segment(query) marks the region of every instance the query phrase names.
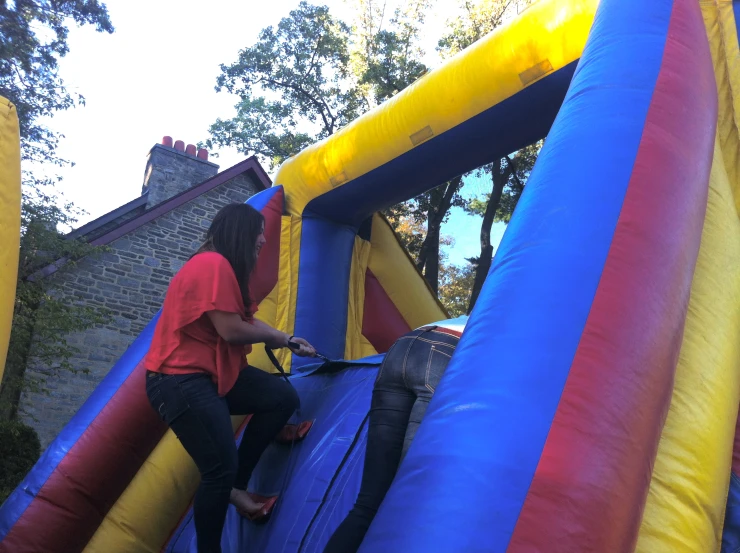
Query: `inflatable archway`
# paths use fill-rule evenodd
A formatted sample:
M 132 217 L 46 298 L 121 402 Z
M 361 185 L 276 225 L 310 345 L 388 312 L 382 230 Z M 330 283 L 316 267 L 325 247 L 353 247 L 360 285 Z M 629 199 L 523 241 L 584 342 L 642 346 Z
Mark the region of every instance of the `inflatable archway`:
M 286 331 L 304 335 L 330 356 L 358 361 L 336 373 L 298 359 L 281 359 L 292 368 L 305 416 L 317 420 L 308 438 L 293 449 L 272 445 L 249 486 L 258 493 L 282 495 L 271 523 L 257 528 L 230 512 L 224 536 L 224 551 L 318 552 L 351 506 L 359 484 L 370 393 L 380 356 L 401 332 L 445 316 L 377 211 L 545 136 L 546 141 L 460 343 L 417 436 L 362 547 L 361 552 L 538 551 L 681 552 L 718 551 L 723 531 L 729 548 L 739 533 L 732 493 L 724 523 L 740 389 L 740 266 L 738 101 L 740 52 L 733 3 L 727 0 L 541 0 L 524 13 L 331 138 L 304 151 L 281 167 L 274 187 L 249 200 L 266 215 L 269 247 L 260 258 L 256 285 L 261 318 Z M 152 336 L 153 320 L 0 510 L 0 552 L 195 551 L 188 505 L 198 480 L 194 468 L 174 437 L 154 417 L 144 395 L 140 362 Z M 269 370 L 262 352 L 251 361 Z

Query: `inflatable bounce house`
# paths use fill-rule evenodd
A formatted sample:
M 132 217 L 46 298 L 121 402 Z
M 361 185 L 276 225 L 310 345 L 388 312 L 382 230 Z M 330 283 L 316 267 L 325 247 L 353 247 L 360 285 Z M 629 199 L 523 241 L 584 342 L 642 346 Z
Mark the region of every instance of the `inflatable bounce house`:
M 405 331 L 446 317 L 378 211 L 545 137 L 544 145 L 458 347 L 413 444 L 361 548 L 361 553 L 548 552 L 736 552 L 740 546 L 740 450 L 733 451 L 740 393 L 740 59 L 737 26 L 740 2 L 725 0 L 540 0 L 525 12 L 333 136 L 290 159 L 279 169 L 274 186 L 248 201 L 266 215 L 268 242 L 256 271 L 259 317 L 289 333 L 304 336 L 338 364 L 281 356 L 302 399 L 301 418 L 315 421 L 309 435 L 298 444 L 271 444 L 252 480 L 250 491 L 280 498 L 268 523 L 255 526 L 230 509 L 223 537 L 224 552 L 318 553 L 350 508 L 359 490 L 371 389 L 383 353 Z M 190 505 L 199 474 L 175 437 L 156 418 L 146 400 L 141 362 L 150 341 L 156 319 L 125 354 L 0 509 L 0 553 L 196 552 Z M 2 255 L 0 339 L 7 340 L 15 268 L 10 254 L 17 245 L 17 126 L 6 116 L 0 118 Z M 249 360 L 267 371 L 272 369 L 262 350 Z M 247 421 L 234 418 L 236 439 Z

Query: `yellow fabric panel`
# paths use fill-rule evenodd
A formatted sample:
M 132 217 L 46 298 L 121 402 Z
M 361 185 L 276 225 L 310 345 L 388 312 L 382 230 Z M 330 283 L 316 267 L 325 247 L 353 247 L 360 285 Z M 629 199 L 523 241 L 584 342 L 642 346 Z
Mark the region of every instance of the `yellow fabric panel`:
M 195 465 L 172 431 L 168 430 L 109 512 L 85 548 L 82 553 L 108 553 L 115 552 L 138 553 L 158 553 L 176 527 L 194 495 L 199 483 L 199 475 Z M 232 417 L 232 425 L 235 431 L 246 417 Z
M 283 216 L 281 222 L 281 247 L 279 263 L 276 323 L 275 328 L 293 335 L 296 308 L 295 301 L 297 294 L 297 281 L 299 258 L 300 253 L 301 221 L 300 217 Z M 291 370 L 292 357 L 288 349 L 276 350 L 276 357 L 286 372 Z
M 277 315 L 277 301 L 279 290 L 279 283 L 271 291 L 263 300 L 260 304 L 255 318 L 273 327 L 276 327 Z M 248 356 L 248 360 L 249 364 L 270 373 L 277 373 L 278 371 L 274 366 L 265 353 L 265 343 L 253 344 L 253 351 Z
M 373 219 L 371 237 L 371 249 L 368 266 L 407 323 L 413 329 L 428 323 L 448 318 L 447 313 L 437 300 L 427 282 L 421 275 L 403 247 L 399 242 L 388 222 L 379 214 L 374 214 Z
M 0 95 L 0 271 L 0 381 L 3 375 L 13 315 L 19 257 L 21 189 L 20 166 L 20 138 L 17 111 L 13 103 Z
M 731 0 L 707 0 L 700 2 L 713 60 L 715 76 L 717 83 L 720 107 L 718 121 L 718 132 L 730 185 L 734 193 L 736 209 L 740 212 L 740 173 L 740 141 L 737 110 L 740 99 L 740 75 L 738 65 L 739 55 L 736 29 L 732 8 Z
M 740 227 L 718 137 L 716 142 L 706 217 L 697 265 L 693 281 L 688 313 L 669 413 L 662 433 L 636 551 L 644 553 L 689 553 L 719 551 L 731 466 L 732 449 L 740 394 Z
M 354 121 L 327 139 L 305 149 L 282 165 L 274 181 L 286 188 L 286 212 L 300 216 L 309 201 L 394 159 L 426 140 L 442 133 L 516 94 L 538 79 L 579 59 L 592 24 L 598 0 L 541 0 L 527 10 L 526 15 L 512 20 L 443 65 L 420 79 L 377 108 Z
M 349 285 L 349 295 L 347 325 L 344 358 L 349 360 L 358 359 L 378 353 L 362 334 L 365 296 L 365 277 L 371 250 L 371 243 L 356 236 L 352 255 Z

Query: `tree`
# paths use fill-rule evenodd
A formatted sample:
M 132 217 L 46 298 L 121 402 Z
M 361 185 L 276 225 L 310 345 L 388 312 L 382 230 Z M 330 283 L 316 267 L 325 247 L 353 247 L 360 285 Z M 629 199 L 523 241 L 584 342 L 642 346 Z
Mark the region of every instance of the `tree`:
M 363 112 L 362 98 L 349 76 L 348 26 L 330 15 L 328 7 L 311 5 L 304 1 L 275 27 L 262 29 L 257 43 L 241 51 L 236 62 L 230 65 L 222 64 L 216 87 L 217 91 L 225 90 L 240 97 L 235 117 L 225 120 L 219 119 L 208 129 L 212 137 L 205 142 L 206 147 L 231 146 L 246 154 L 255 154 L 274 168 L 309 145 L 331 135 Z
M 62 2 L 51 0 L 16 0 L 14 6 L 6 2 L 0 2 L 0 95 L 7 97 L 17 106 L 20 126 L 23 160 L 62 163 L 54 154 L 60 136 L 39 122 L 40 118 L 85 102 L 81 95 L 68 92 L 58 73 L 58 60 L 68 52 L 67 40 L 70 22 L 95 25 L 98 31 L 112 33 L 113 28 L 104 5 L 95 0 L 66 0 Z
M 375 106 L 392 97 L 429 71 L 428 67 L 420 61 L 425 54 L 418 43 L 425 20 L 425 16 L 435 3 L 431 0 L 412 0 L 401 4 L 395 11 L 386 29 L 384 25 L 387 3 L 370 0 L 356 0 L 355 5 L 356 12 L 351 45 L 352 66 L 367 106 Z M 425 223 L 426 232 L 420 244 L 418 233 L 407 234 L 403 226 L 393 226 L 401 240 L 415 259 L 417 267 L 425 277 L 436 294 L 439 287 L 440 253 L 440 227 L 447 219 L 451 207 L 466 205 L 459 192 L 463 181 L 457 177 L 408 201 L 386 209 L 384 213 L 392 223 L 410 218 Z
M 58 60 L 68 52 L 67 37 L 71 23 L 94 25 L 98 31 L 112 33 L 113 29 L 105 6 L 96 0 L 68 0 L 61 2 L 46 0 L 18 0 L 13 4 L 0 2 L 0 94 L 11 100 L 18 109 L 21 138 L 21 154 L 24 161 L 20 263 L 11 337 L 3 380 L 0 386 L 0 418 L 15 417 L 19 397 L 23 389 L 43 389 L 43 382 L 25 378 L 25 370 L 32 342 L 38 345 L 38 360 L 58 370 L 73 370 L 68 361 L 75 351 L 59 337 L 65 332 L 86 328 L 97 320 L 98 315 L 81 308 L 58 301 L 50 294 L 49 283 L 30 277 L 37 269 L 55 259 L 80 256 L 97 250 L 85 244 L 64 239 L 58 229 L 75 223 L 78 213 L 69 203 L 62 203 L 53 190 L 59 179 L 37 172 L 42 162 L 46 167 L 70 163 L 57 156 L 56 149 L 61 137 L 42 123 L 42 118 L 84 103 L 84 97 L 67 91 L 58 71 Z
M 370 0 L 355 0 L 354 6 L 356 13 L 351 42 L 351 61 L 350 68 L 357 81 L 368 108 L 375 106 L 390 98 L 414 82 L 428 71 L 427 66 L 420 61 L 424 54 L 418 43 L 426 14 L 434 4 L 434 0 L 410 0 L 399 5 L 390 19 L 387 28 L 384 27 L 387 3 Z
M 450 208 L 454 206 L 463 207 L 465 203 L 459 192 L 462 185 L 462 177 L 456 177 L 450 181 L 414 199 L 414 203 L 422 213 L 426 213 L 427 227 L 427 233 L 421 245 L 417 260 L 417 267 L 423 274 L 436 294 L 439 290 L 440 250 L 441 226 L 448 218 Z
M 494 30 L 509 18 L 520 13 L 537 0 L 481 0 L 477 1 L 463 0 L 459 5 L 460 15 L 448 22 L 449 32 L 438 41 L 438 52 L 444 58 L 452 57 L 468 47 Z
M 69 240 L 58 230 L 58 226 L 71 226 L 79 213 L 70 203 L 59 207 L 52 197 L 30 192 L 23 204 L 20 254 L 15 306 L 5 371 L 0 389 L 0 419 L 14 419 L 18 412 L 18 405 L 22 392 L 48 393 L 45 384 L 63 371 L 80 372 L 69 360 L 80 351 L 64 339 L 69 333 L 81 331 L 106 321 L 104 310 L 71 303 L 55 295 L 52 281 L 37 274 L 43 267 L 60 259 L 67 259 L 67 266 L 74 264 L 74 260 L 102 251 L 79 240 Z M 26 371 L 32 351 L 35 364 L 44 369 L 32 375 Z
M 418 44 L 425 13 L 431 8 L 434 0 L 410 0 L 398 7 L 386 22 L 386 3 L 372 0 L 354 0 L 355 16 L 352 27 L 333 17 L 326 6 L 314 6 L 304 1 L 275 27 L 268 27 L 261 32 L 257 43 L 241 51 L 235 63 L 222 66 L 215 90 L 225 90 L 240 97 L 235 116 L 229 119 L 219 119 L 209 128 L 210 138 L 203 144 L 209 148 L 231 146 L 246 154 L 256 154 L 273 169 L 285 160 L 315 142 L 329 136 L 361 114 L 398 93 L 426 73 L 428 69 L 420 60 L 424 54 Z M 391 221 L 413 214 L 416 219 L 425 218 L 429 232 L 419 250 L 418 265 L 436 292 L 438 279 L 439 229 L 452 205 L 462 205 L 458 179 L 405 203 L 388 209 L 385 213 Z M 402 238 L 410 247 L 412 238 L 396 228 Z
M 492 181 L 492 190 L 483 201 L 473 201 L 467 209 L 471 212 L 483 216 L 480 233 L 481 249 L 480 256 L 475 259 L 475 274 L 467 313 L 472 311 L 491 265 L 493 249 L 490 238 L 493 221 L 502 221 L 506 222 L 510 219 L 541 145 L 537 145 L 524 149 L 513 156 L 506 156 L 476 170 L 479 176 L 483 173 L 491 174 Z M 535 0 L 482 0 L 476 3 L 466 0 L 460 4 L 462 14 L 449 22 L 449 32 L 439 40 L 437 49 L 442 57 L 449 57 L 457 54 L 498 27 L 508 18 L 520 12 Z
M 439 299 L 448 311 L 451 317 L 457 317 L 466 314 L 469 302 L 470 294 L 475 276 L 475 264 L 470 262 L 462 267 L 453 264 L 443 263 L 440 264 L 440 276 Z
M 491 230 L 494 222 L 501 222 L 508 223 L 514 211 L 541 148 L 542 142 L 540 141 L 498 161 L 483 167 L 477 170 L 479 177 L 486 173 L 491 174 L 492 186 L 492 192 L 485 195 L 483 199 L 477 198 L 471 201 L 465 208 L 469 213 L 482 216 L 480 235 L 481 253 L 474 261 L 475 267 L 475 276 L 471 292 L 468 313 L 472 311 L 490 269 L 493 255 L 493 245 L 491 241 Z

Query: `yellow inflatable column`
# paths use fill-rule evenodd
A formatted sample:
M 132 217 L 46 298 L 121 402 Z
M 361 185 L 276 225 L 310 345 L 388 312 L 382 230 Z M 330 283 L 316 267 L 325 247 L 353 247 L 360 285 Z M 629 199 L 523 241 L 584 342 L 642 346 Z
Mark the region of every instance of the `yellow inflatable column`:
M 705 224 L 692 287 L 688 313 L 669 413 L 662 433 L 636 550 L 641 553 L 690 553 L 719 551 L 728 486 L 740 386 L 740 239 L 740 227 L 718 138 L 715 149 Z
M 0 97 L 0 381 L 4 371 L 13 315 L 19 257 L 20 231 L 21 183 L 20 174 L 20 138 L 17 111 L 14 105 L 4 97 Z
M 740 368 L 740 223 L 737 212 L 740 201 L 740 143 L 738 129 L 738 109 L 740 105 L 740 54 L 731 0 L 707 0 L 700 2 L 713 60 L 719 100 L 718 124 L 706 217 L 699 256 L 693 282 L 684 336 L 669 413 L 662 434 L 636 551 L 647 553 L 692 553 L 702 551 L 719 551 L 729 482 L 732 451 L 739 400 Z

